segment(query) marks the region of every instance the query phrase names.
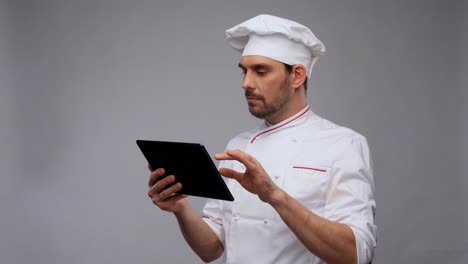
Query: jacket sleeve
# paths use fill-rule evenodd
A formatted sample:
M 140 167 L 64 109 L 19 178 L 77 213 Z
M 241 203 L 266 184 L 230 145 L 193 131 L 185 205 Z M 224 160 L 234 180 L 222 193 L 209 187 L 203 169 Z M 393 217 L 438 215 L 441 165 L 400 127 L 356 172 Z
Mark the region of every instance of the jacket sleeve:
M 342 140 L 338 143 L 340 152 L 331 169 L 331 180 L 326 193 L 326 204 L 324 213 L 326 218 L 330 220 L 348 225 L 352 230 L 355 236 L 358 262 L 360 264 L 367 264 L 371 262 L 374 256 L 374 252 L 376 245 L 377 228 L 374 222 L 376 207 L 374 192 L 374 186 L 372 162 L 367 141 L 362 135 L 353 135 Z
M 208 199 L 203 209 L 202 214 L 202 218 L 210 227 L 218 237 L 224 247 L 224 243 L 225 239 L 224 236 L 224 231 L 222 223 L 221 214 L 221 204 L 220 200 Z
M 202 212 L 202 218 L 210 227 L 217 236 L 223 245 L 224 247 L 225 241 L 224 228 L 222 222 L 222 201 L 214 199 L 208 199 L 204 206 Z M 226 167 L 226 161 L 221 161 L 218 167 Z

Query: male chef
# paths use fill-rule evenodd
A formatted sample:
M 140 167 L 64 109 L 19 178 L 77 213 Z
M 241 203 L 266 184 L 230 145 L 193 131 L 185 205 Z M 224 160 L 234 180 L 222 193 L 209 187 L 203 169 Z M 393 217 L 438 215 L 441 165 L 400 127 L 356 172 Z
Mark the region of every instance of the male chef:
M 225 263 L 233 264 L 268 263 L 369 263 L 373 260 L 376 238 L 374 184 L 371 160 L 367 141 L 364 137 L 353 130 L 336 125 L 312 112 L 306 98 L 307 81 L 319 56 L 325 53 L 325 45 L 306 27 L 293 21 L 269 15 L 260 15 L 226 30 L 227 43 L 242 54 L 238 64 L 243 74 L 242 85 L 250 114 L 263 120 L 258 127 L 234 137 L 228 144 L 226 151 L 215 155 L 219 162 L 219 170 L 235 198 L 234 202 L 209 199 L 204 207 L 201 218 L 192 208 L 184 195 L 174 194 L 183 187 L 177 180 L 176 174 L 157 181 L 164 173 L 164 168 L 159 168 L 152 172 L 149 181 L 149 194 L 154 204 L 163 210 L 174 213 L 184 237 L 196 254 L 207 263 L 224 255 Z

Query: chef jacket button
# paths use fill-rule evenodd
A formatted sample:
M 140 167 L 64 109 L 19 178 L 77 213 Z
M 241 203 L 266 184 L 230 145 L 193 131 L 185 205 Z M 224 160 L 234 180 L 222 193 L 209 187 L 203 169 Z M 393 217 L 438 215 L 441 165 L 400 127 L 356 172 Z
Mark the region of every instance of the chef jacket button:
M 237 215 L 234 215 L 234 221 L 238 221 L 238 219 Z
M 277 175 L 274 176 L 275 179 L 279 179 L 279 176 Z
M 293 142 L 297 142 L 297 139 L 296 138 L 292 138 L 291 141 Z
M 264 224 L 267 224 L 268 223 L 268 219 L 264 219 Z

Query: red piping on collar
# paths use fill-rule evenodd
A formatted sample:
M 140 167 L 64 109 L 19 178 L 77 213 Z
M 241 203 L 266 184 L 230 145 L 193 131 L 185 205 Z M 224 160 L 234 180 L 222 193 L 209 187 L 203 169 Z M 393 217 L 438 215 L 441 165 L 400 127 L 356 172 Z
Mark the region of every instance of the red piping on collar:
M 250 143 L 252 144 L 256 139 L 258 137 L 261 135 L 277 129 L 282 127 L 296 120 L 305 114 L 310 108 L 310 105 L 305 111 L 296 117 L 289 121 L 277 127 L 272 128 L 262 132 L 253 137 Z

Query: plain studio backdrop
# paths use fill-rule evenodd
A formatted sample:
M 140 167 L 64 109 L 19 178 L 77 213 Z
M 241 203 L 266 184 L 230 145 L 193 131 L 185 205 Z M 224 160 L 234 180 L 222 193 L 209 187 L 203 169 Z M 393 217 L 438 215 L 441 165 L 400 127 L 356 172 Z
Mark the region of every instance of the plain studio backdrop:
M 27 0 L 0 1 L 0 182 L 0 263 L 116 263 L 202 263 L 183 240 L 174 217 L 157 209 L 147 197 L 148 172 L 145 161 L 135 143 L 136 139 L 191 141 L 204 143 L 211 154 L 224 150 L 227 140 L 261 121 L 250 116 L 241 88 L 241 71 L 236 67 L 240 56 L 225 43 L 224 30 L 256 15 L 266 13 L 288 18 L 309 26 L 326 45 L 328 53 L 319 60 L 309 84 L 308 100 L 314 112 L 341 125 L 350 127 L 368 137 L 374 160 L 377 208 L 378 240 L 375 263 L 467 263 L 467 203 L 468 199 L 467 154 L 468 20 L 467 1 L 403 0 L 392 1 L 284 0 L 195 1 Z M 206 199 L 190 198 L 191 203 L 199 213 Z

